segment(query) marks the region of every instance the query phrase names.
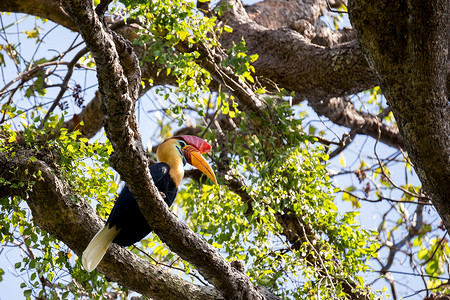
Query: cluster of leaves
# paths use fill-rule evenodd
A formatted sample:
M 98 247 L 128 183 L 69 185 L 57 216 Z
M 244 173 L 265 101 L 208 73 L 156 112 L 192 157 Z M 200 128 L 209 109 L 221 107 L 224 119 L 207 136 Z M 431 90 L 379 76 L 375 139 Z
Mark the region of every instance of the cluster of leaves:
M 218 38 L 223 32 L 232 30 L 228 25 L 217 26 L 217 17 L 208 17 L 195 8 L 195 3 L 178 0 L 164 1 L 159 0 L 151 1 L 129 1 L 123 1 L 132 17 L 140 20 L 141 30 L 140 39 L 135 41 L 146 49 L 143 60 L 156 63 L 166 70 L 166 76 L 173 76 L 177 78 L 178 87 L 166 87 L 171 93 L 165 93 L 160 89 L 166 101 L 173 94 L 178 95 L 177 100 L 169 109 L 181 122 L 186 120 L 182 109 L 191 106 L 195 106 L 199 116 L 204 116 L 210 102 L 206 95 L 210 92 L 209 85 L 212 79 L 211 74 L 198 64 L 198 59 L 206 59 L 196 50 L 196 46 L 200 44 L 212 53 L 220 49 Z M 227 54 L 221 53 L 224 58 L 223 65 L 250 82 L 255 82 L 251 74 L 255 71 L 251 63 L 257 59 L 257 55 L 247 56 L 245 42 L 243 41 L 230 49 Z M 152 84 L 152 78 L 143 79 L 143 85 L 148 81 Z M 223 8 L 218 7 L 218 15 Z
M 245 192 L 252 198 L 246 202 L 227 187 L 227 181 L 219 187 L 191 182 L 181 194 L 185 216 L 194 230 L 202 235 L 214 246 L 224 253 L 230 261 L 239 260 L 245 263 L 248 275 L 257 283 L 271 288 L 283 297 L 306 297 L 327 296 L 341 297 L 345 296 L 336 278 L 355 282 L 357 287 L 362 287 L 363 283 L 362 277 L 354 276 L 367 269 L 366 261 L 376 249 L 366 245 L 371 236 L 356 224 L 355 218 L 357 213 L 351 212 L 340 215 L 334 202 L 333 189 L 326 170 L 327 155 L 322 147 L 317 147 L 312 144 L 313 139 L 302 132 L 301 121 L 292 117 L 292 110 L 286 106 L 278 106 L 275 111 L 280 122 L 276 129 L 278 134 L 283 134 L 286 138 L 281 146 L 272 136 L 270 132 L 263 136 L 230 134 L 232 149 L 216 149 L 217 156 L 223 151 L 229 154 L 229 162 L 234 174 L 244 174 L 247 188 Z M 283 236 L 286 230 L 278 219 L 284 215 L 294 216 L 315 231 L 312 237 L 306 234 L 293 244 Z M 245 130 L 247 117 L 241 112 L 241 133 Z
M 71 185 L 71 188 L 85 199 L 97 202 L 96 209 L 99 214 L 104 218 L 107 213 L 109 213 L 112 208 L 113 203 L 110 201 L 118 189 L 118 185 L 116 182 L 116 175 L 109 167 L 109 156 L 113 150 L 111 145 L 107 139 L 103 143 L 96 141 L 88 144 L 88 139 L 79 137 L 80 131 L 68 132 L 64 128 L 60 130 L 59 138 L 50 142 L 49 145 L 55 144 L 60 154 L 58 162 L 58 169 L 61 173 L 61 178 Z
M 450 255 L 450 247 L 445 235 L 443 238 L 432 238 L 427 244 L 424 240 L 426 239 L 425 231 L 414 240 L 413 246 L 420 247 L 417 256 L 421 263 L 420 265 L 425 268 L 426 274 L 430 276 L 427 285 L 428 288 L 445 294 L 449 294 L 449 288 L 444 276 L 443 276 L 446 272 L 446 266 L 448 269 L 448 259 Z
M 71 294 L 79 297 L 100 298 L 111 289 L 111 284 L 96 273 L 88 273 L 82 268 L 80 259 L 73 257 L 69 248 L 49 234 L 36 226 L 24 202 L 28 200 L 28 195 L 37 181 L 42 180 L 40 173 L 29 171 L 28 178 L 18 181 L 9 181 L 4 178 L 0 178 L 0 187 L 11 189 L 20 189 L 16 196 L 7 197 L 0 199 L 0 243 L 5 247 L 19 245 L 24 258 L 14 264 L 18 274 L 27 274 L 28 278 L 20 285 L 24 290 L 24 296 L 28 299 L 32 298 L 67 299 Z M 24 127 L 19 136 L 10 124 L 1 124 L 0 129 L 4 138 L 0 139 L 0 152 L 6 153 L 12 158 L 25 152 L 33 154 L 29 157 L 29 162 L 34 162 L 43 155 L 51 155 L 54 159 L 56 172 L 84 199 L 97 202 L 97 212 L 103 216 L 110 211 L 112 204 L 110 200 L 117 188 L 116 177 L 109 167 L 108 160 L 112 147 L 108 141 L 88 143 L 87 139 L 79 138 L 79 131 L 69 132 L 61 126 L 63 119 L 56 116 L 50 117 L 43 130 L 38 130 L 36 125 L 42 120 L 37 116 L 32 124 Z M 12 118 L 23 115 L 23 111 L 9 110 L 8 115 Z M 116 293 L 127 295 L 127 290 L 119 289 Z
M 231 67 L 234 73 L 240 75 L 243 79 L 247 80 L 252 83 L 255 83 L 254 79 L 251 74 L 255 72 L 254 67 L 250 64 L 258 59 L 258 55 L 256 54 L 249 56 L 246 54 L 248 49 L 245 45 L 245 41 L 243 39 L 240 43 L 236 44 L 233 41 L 233 47 L 228 50 L 228 55 L 226 59 L 221 63 L 227 67 Z
M 178 99 L 179 103 L 170 108 L 172 113 L 182 116 L 180 107 L 185 108 L 187 102 L 193 102 L 204 109 L 206 104 L 201 94 L 209 92 L 208 86 L 211 80 L 210 74 L 198 65 L 196 61 L 200 54 L 194 50 L 181 53 L 176 50 L 177 44 L 184 43 L 188 48 L 200 41 L 214 41 L 205 34 L 214 30 L 214 20 L 195 13 L 194 3 L 177 0 L 170 1 L 124 1 L 124 3 L 131 12 L 131 16 L 141 19 L 142 28 L 140 38 L 134 42 L 143 45 L 146 50 L 143 61 L 150 61 L 158 64 L 165 68 L 167 76 L 171 75 L 177 77 L 178 87 L 171 89 L 174 93 L 183 95 Z M 151 83 L 153 79 L 147 78 Z M 165 99 L 170 95 L 166 94 Z

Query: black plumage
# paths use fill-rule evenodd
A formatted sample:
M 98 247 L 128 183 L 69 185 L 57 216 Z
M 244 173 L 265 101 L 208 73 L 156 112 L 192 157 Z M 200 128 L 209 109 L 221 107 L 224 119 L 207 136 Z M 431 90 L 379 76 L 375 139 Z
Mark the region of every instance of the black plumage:
M 112 242 L 122 246 L 129 246 L 140 241 L 148 235 L 152 230 L 143 216 L 135 199 L 126 185 L 119 195 L 107 221 L 104 227 L 97 232 L 83 252 L 82 259 L 83 266 L 87 271 L 91 271 L 95 269 L 102 259 Z M 218 184 L 213 171 L 201 154 L 210 151 L 211 146 L 201 138 L 186 135 L 184 136 L 178 136 L 167 139 L 157 148 L 156 155 L 159 162 L 150 167 L 150 172 L 157 188 L 163 196 L 166 203 L 171 206 L 175 199 L 177 192 L 177 188 L 184 176 L 184 171 L 183 166 L 188 163 L 195 167 L 205 174 L 216 184 Z
M 152 231 L 145 218 L 142 214 L 136 201 L 128 187 L 125 185 L 118 197 L 106 223 L 109 228 L 116 226 L 116 230 L 120 230 L 113 242 L 123 246 L 129 246 L 140 241 Z M 169 175 L 170 168 L 168 164 L 163 162 L 161 162 L 150 166 L 150 172 L 155 184 L 158 189 L 163 195 L 165 201 L 170 208 L 176 197 L 178 189 L 173 180 Z

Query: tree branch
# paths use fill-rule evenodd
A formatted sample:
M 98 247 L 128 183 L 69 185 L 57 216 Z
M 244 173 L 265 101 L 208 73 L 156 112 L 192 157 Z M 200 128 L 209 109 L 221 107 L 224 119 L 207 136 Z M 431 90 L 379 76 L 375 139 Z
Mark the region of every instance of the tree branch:
M 298 32 L 308 39 L 314 44 L 329 47 L 354 40 L 356 37 L 352 29 L 333 30 L 327 26 L 321 17 L 328 13 L 330 8 L 327 1 L 323 0 L 307 1 L 300 1 L 294 0 L 282 1 L 266 0 L 250 5 L 245 5 L 244 7 L 250 19 L 268 29 L 290 28 Z M 336 5 L 332 5 L 339 8 L 341 1 Z
M 397 148 L 403 148 L 403 140 L 398 130 L 398 128 L 381 123 L 379 118 L 364 112 L 357 111 L 351 101 L 346 97 L 340 97 L 338 98 L 331 98 L 327 100 L 311 98 L 308 103 L 319 116 L 326 116 L 332 123 L 349 128 L 355 133 L 367 135 L 387 145 Z
M 258 54 L 259 58 L 254 64 L 257 76 L 269 78 L 280 86 L 290 91 L 295 91 L 296 95 L 304 99 L 312 97 L 321 98 L 329 98 L 354 94 L 379 84 L 374 73 L 370 68 L 357 41 L 341 44 L 335 47 L 326 48 L 312 44 L 297 32 L 287 28 L 273 29 L 268 29 L 256 23 L 249 18 L 240 1 L 236 0 L 230 0 L 226 3 L 232 7 L 225 12 L 222 21 L 233 28 L 233 33 L 224 33 L 220 42 L 226 47 L 231 47 L 233 42 L 239 42 L 244 37 L 249 55 Z
M 28 193 L 28 198 L 25 190 L 13 189 L 7 190 L 2 188 L 0 192 L 0 198 L 15 195 L 20 191 L 20 195 L 25 199 L 32 212 L 33 218 L 37 225 L 63 242 L 80 257 L 90 240 L 104 224 L 89 204 L 72 191 L 66 183 L 58 177 L 53 160 L 56 155 L 53 154 L 28 150 L 20 150 L 13 159 L 6 153 L 0 153 L 0 176 L 11 182 L 30 181 L 30 176 L 35 173 L 40 172 L 43 180 L 37 180 L 32 189 Z M 114 281 L 148 297 L 163 299 L 222 299 L 218 291 L 208 287 L 201 287 L 193 284 L 141 258 L 129 251 L 114 244 L 103 259 L 102 264 L 98 267 L 100 272 L 107 275 L 109 280 Z M 31 156 L 37 157 L 36 161 L 30 160 Z
M 251 283 L 246 275 L 236 270 L 210 245 L 192 231 L 174 215 L 170 211 L 157 190 L 151 178 L 146 157 L 141 143 L 134 111 L 134 106 L 137 96 L 134 75 L 138 72 L 137 59 L 132 51 L 131 47 L 127 47 L 106 31 L 101 22 L 94 13 L 91 1 L 63 1 L 64 7 L 78 25 L 85 41 L 96 61 L 100 88 L 103 97 L 104 121 L 105 130 L 116 152 L 111 157 L 111 164 L 118 171 L 129 187 L 136 199 L 143 214 L 156 234 L 175 252 L 182 258 L 193 264 L 202 275 L 219 289 L 227 299 L 263 299 Z M 125 66 L 125 62 L 133 64 Z
M 11 0 L 9 1 L 0 1 L 0 11 L 8 12 L 23 13 L 38 16 L 47 19 L 51 20 L 54 22 L 72 30 L 77 31 L 78 29 L 76 25 L 72 21 L 65 11 L 62 9 L 61 2 L 56 0 L 41 0 L 37 1 L 33 0 Z

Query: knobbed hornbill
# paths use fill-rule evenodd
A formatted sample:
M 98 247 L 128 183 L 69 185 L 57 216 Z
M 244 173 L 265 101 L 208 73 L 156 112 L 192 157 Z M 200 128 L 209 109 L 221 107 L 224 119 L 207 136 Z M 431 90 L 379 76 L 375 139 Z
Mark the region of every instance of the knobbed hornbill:
M 164 141 L 158 148 L 156 153 L 158 162 L 150 167 L 150 172 L 154 182 L 159 191 L 164 194 L 164 199 L 168 206 L 171 206 L 176 197 L 178 186 L 183 178 L 184 174 L 184 166 L 187 162 L 201 171 L 205 174 L 217 185 L 217 182 L 213 171 L 201 154 L 209 152 L 211 147 L 208 143 L 199 137 L 185 135 L 181 136 L 175 136 Z M 119 195 L 105 225 L 94 237 L 84 251 L 82 257 L 82 261 L 84 268 L 88 271 L 94 270 L 105 254 L 108 248 L 112 242 L 122 246 L 129 246 L 141 240 L 152 231 L 145 218 L 140 211 L 137 203 L 132 194 L 126 185 Z

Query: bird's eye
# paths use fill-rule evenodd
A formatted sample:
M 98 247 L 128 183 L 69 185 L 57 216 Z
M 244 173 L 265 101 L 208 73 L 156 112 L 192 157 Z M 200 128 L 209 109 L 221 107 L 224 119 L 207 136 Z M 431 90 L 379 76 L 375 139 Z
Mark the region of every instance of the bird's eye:
M 179 143 L 181 147 L 182 148 L 183 148 L 187 145 L 186 142 L 182 141 L 179 141 Z

